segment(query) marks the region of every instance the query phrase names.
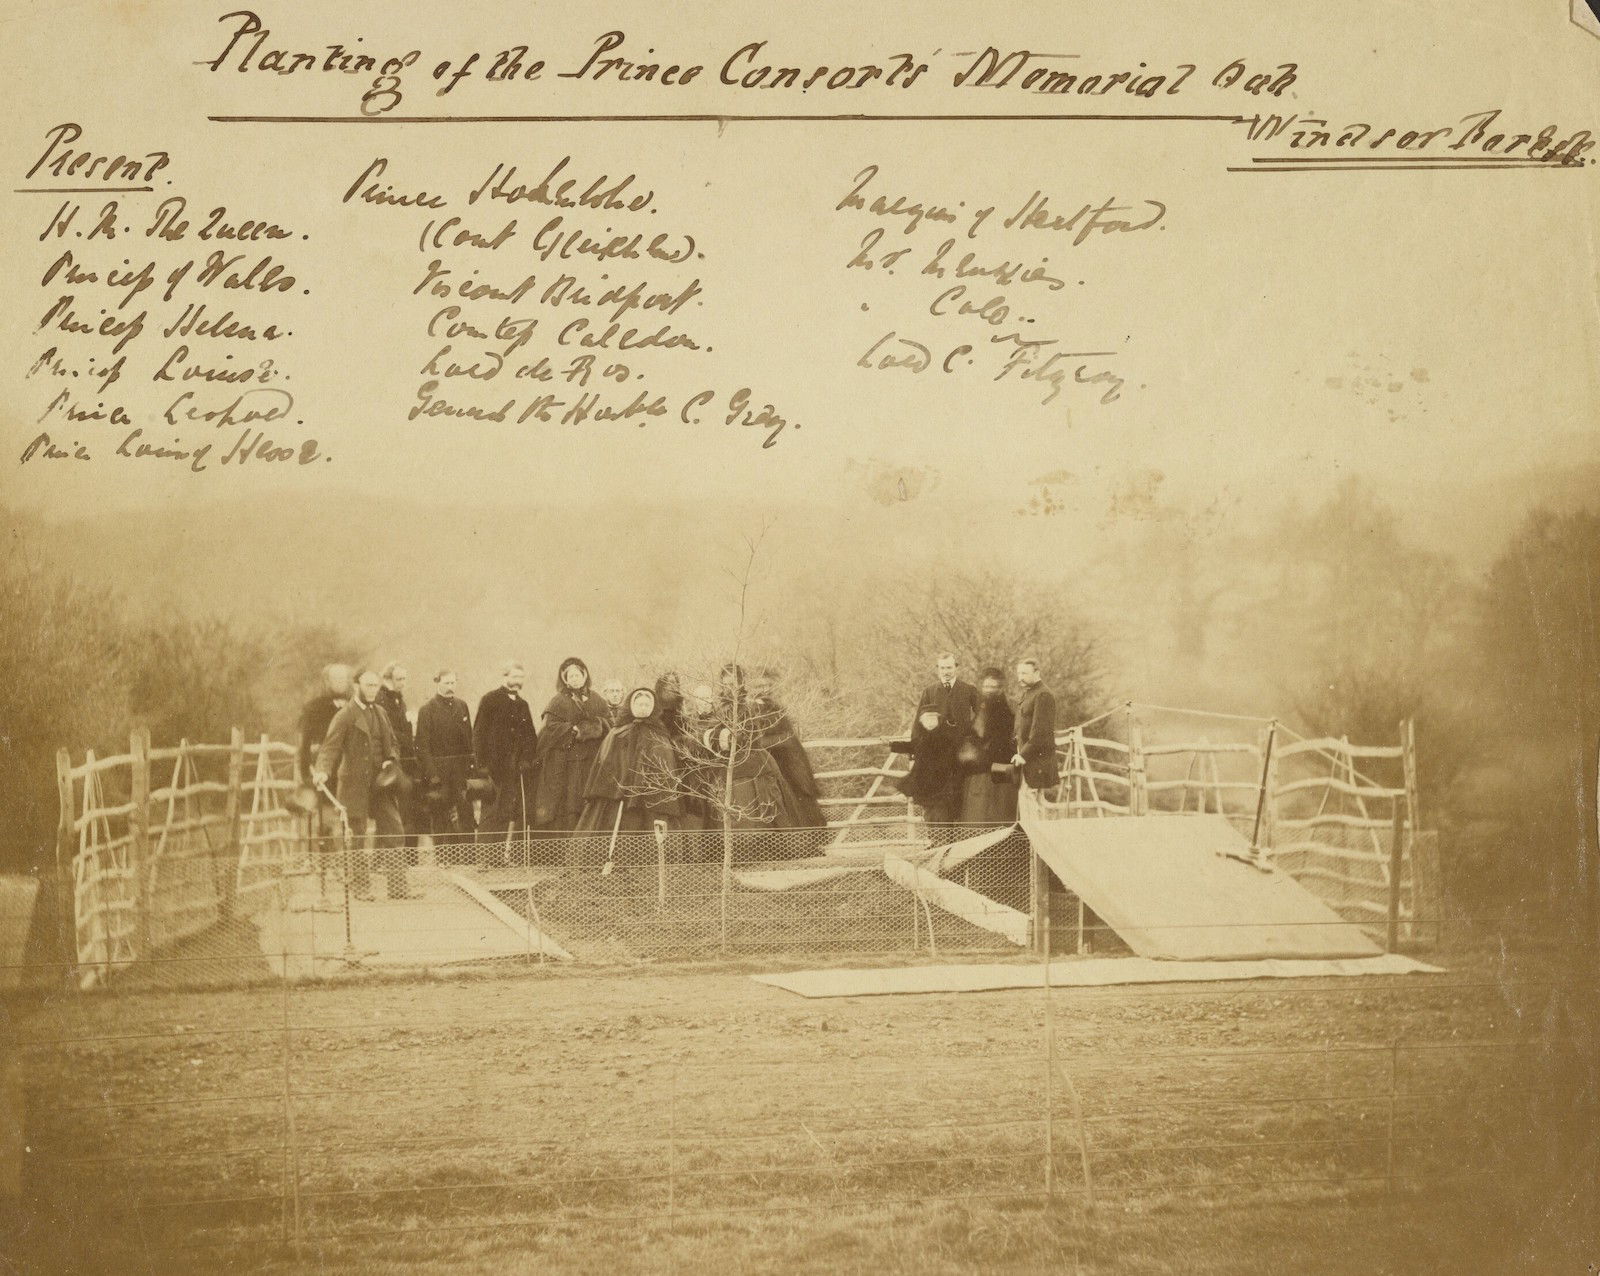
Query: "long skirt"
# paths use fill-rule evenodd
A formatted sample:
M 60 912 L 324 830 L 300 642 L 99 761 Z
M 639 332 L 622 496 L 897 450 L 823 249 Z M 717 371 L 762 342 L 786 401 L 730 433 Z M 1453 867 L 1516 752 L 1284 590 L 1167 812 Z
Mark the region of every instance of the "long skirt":
M 1017 815 L 1018 789 L 1007 777 L 1004 782 L 997 782 L 987 770 L 966 776 L 962 787 L 958 818 L 960 823 L 971 825 L 1007 825 L 1015 822 Z

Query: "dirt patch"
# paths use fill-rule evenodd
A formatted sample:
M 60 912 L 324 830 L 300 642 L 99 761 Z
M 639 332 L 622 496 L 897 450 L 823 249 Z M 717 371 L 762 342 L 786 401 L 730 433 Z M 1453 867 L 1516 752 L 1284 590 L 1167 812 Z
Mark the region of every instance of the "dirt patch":
M 494 889 L 495 896 L 552 935 L 582 963 L 600 963 L 732 955 L 790 954 L 802 960 L 854 953 L 971 953 L 1016 951 L 1014 945 L 931 904 L 925 906 L 877 870 L 857 872 L 825 882 L 777 891 L 732 889 L 724 918 L 719 865 L 672 865 L 663 882 L 655 869 L 619 869 L 610 874 L 566 874 L 517 889 Z
M 78 998 L 24 1006 L 14 1019 L 28 1083 L 28 1195 L 11 1244 L 29 1270 L 487 1270 L 631 1271 L 667 1269 L 845 1271 L 1178 1270 L 1206 1273 L 1556 1270 L 1555 1242 L 1592 1235 L 1593 1216 L 1549 1218 L 1546 1210 L 1594 1188 L 1592 1103 L 1559 1087 L 1594 1044 L 1581 1006 L 1540 969 L 1509 972 L 1485 958 L 1434 978 L 1065 990 L 807 1002 L 736 975 L 531 969 L 523 977 Z M 1391 1145 L 1397 1191 L 1384 1190 Z

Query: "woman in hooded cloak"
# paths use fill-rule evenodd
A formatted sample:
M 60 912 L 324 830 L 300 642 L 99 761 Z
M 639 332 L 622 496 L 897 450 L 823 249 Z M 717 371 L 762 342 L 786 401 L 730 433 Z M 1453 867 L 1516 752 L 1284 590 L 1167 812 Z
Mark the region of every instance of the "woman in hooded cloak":
M 651 832 L 661 823 L 667 833 L 677 828 L 682 814 L 678 751 L 661 718 L 661 711 L 654 690 L 639 686 L 626 699 L 630 719 L 612 730 L 603 740 L 585 791 L 585 805 L 577 826 L 580 832 L 606 835 Z
M 544 709 L 537 745 L 538 771 L 534 814 L 536 827 L 551 833 L 569 833 L 575 829 L 584 807 L 590 775 L 609 726 L 608 705 L 592 688 L 589 670 L 581 658 L 569 657 L 559 666 L 556 692 Z

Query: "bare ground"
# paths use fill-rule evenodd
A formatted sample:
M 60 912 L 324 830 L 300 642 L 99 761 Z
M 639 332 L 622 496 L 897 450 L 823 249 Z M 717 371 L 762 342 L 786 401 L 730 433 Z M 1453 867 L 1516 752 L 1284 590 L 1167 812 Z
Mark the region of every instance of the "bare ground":
M 314 988 L 135 992 L 22 1004 L 13 1013 L 29 1094 L 27 1189 L 2 1248 L 26 1271 L 743 1271 L 1578 1272 L 1597 1260 L 1592 991 L 1549 963 L 1460 954 L 1446 976 L 1055 991 L 806 1001 L 716 966 L 598 973 L 535 967 L 513 977 L 364 981 Z

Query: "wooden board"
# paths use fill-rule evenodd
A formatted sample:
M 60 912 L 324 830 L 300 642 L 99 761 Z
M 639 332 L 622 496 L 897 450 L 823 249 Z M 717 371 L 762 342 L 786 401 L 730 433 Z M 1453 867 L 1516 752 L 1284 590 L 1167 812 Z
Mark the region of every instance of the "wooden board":
M 882 869 L 891 880 L 930 903 L 975 926 L 999 935 L 1024 948 L 1029 938 L 1029 920 L 1027 915 L 999 903 L 975 891 L 937 876 L 902 859 L 885 857 Z
M 941 875 L 953 872 L 984 852 L 1001 844 L 1011 837 L 1017 826 L 1013 824 L 996 829 L 987 829 L 979 833 L 948 844 L 935 850 L 927 865 L 931 871 Z
M 1281 870 L 1261 871 L 1220 852 L 1246 853 L 1247 842 L 1222 815 L 1208 814 L 1053 820 L 1024 815 L 1023 825 L 1035 850 L 1054 875 L 1125 940 L 1137 955 L 1164 960 L 1353 957 L 1378 955 L 1382 949 L 1358 927 L 1346 921 Z
M 1049 963 L 1049 981 L 1052 988 L 1115 986 L 1133 984 L 1244 981 L 1260 979 L 1394 976 L 1418 973 L 1442 973 L 1441 969 L 1396 953 L 1374 957 L 1337 959 L 1176 962 L 1130 957 L 1059 959 Z M 751 976 L 752 980 L 809 998 L 929 994 L 1042 988 L 1046 977 L 1043 966 L 1036 964 L 931 965 L 901 968 L 829 969 Z
M 290 880 L 289 907 L 263 909 L 254 919 L 263 956 L 274 971 L 294 980 L 336 975 L 351 968 L 429 968 L 512 957 L 572 959 L 568 951 L 464 874 L 414 869 L 408 874 L 415 898 L 403 900 L 350 901 L 350 940 L 346 941 L 343 895 L 334 882 L 327 897 L 319 899 L 314 875 L 304 874 Z M 381 889 L 382 876 L 374 871 L 375 885 Z
M 833 866 L 822 868 L 804 868 L 785 870 L 765 870 L 735 871 L 732 876 L 736 884 L 745 889 L 763 891 L 781 891 L 820 884 L 845 876 L 872 870 L 870 866 Z

